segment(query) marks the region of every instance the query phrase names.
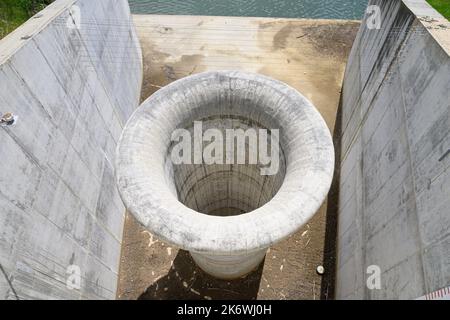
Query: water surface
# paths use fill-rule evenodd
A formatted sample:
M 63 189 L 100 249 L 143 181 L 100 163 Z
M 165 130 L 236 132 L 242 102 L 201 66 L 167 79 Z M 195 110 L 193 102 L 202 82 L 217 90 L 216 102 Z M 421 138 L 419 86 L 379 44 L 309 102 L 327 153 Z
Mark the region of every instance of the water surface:
M 368 0 L 129 0 L 132 12 L 135 14 L 159 14 L 182 15 L 202 15 L 225 16 L 277 17 L 292 18 L 353 19 L 361 19 L 367 6 Z

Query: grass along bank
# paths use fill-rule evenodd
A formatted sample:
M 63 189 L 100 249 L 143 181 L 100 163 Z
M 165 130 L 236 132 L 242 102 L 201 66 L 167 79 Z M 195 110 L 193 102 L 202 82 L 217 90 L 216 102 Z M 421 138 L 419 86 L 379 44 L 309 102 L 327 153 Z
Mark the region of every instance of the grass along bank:
M 433 7 L 446 18 L 449 20 L 450 20 L 450 0 L 427 0 L 428 3 Z
M 52 0 L 0 0 L 0 39 L 4 37 L 11 32 L 28 20 L 28 19 L 54 1 Z

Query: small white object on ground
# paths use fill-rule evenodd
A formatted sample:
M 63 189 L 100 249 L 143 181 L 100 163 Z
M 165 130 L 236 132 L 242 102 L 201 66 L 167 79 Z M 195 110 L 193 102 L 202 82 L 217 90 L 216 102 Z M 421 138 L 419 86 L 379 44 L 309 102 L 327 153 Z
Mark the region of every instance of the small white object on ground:
M 324 267 L 320 265 L 320 267 L 319 265 L 316 269 L 316 271 L 319 275 L 323 275 L 325 271 Z

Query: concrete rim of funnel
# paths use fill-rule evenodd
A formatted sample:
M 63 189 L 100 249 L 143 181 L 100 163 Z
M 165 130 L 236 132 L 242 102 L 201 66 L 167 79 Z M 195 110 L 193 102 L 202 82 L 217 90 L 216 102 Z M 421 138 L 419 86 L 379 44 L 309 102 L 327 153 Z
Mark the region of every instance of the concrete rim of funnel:
M 258 74 L 236 71 L 217 71 L 196 74 L 176 81 L 156 92 L 136 110 L 127 123 L 117 146 L 116 159 L 116 178 L 119 192 L 127 209 L 156 237 L 172 245 L 190 251 L 220 254 L 236 254 L 253 252 L 269 246 L 293 234 L 313 216 L 326 198 L 332 180 L 334 168 L 334 149 L 330 132 L 324 120 L 314 106 L 296 90 L 282 82 Z M 193 210 L 178 201 L 177 197 L 169 187 L 166 174 L 166 155 L 170 140 L 171 134 L 179 123 L 176 118 L 190 113 L 196 105 L 182 105 L 188 96 L 200 92 L 204 95 L 217 94 L 214 89 L 229 85 L 232 81 L 247 85 L 241 88 L 255 89 L 250 84 L 263 85 L 262 95 L 281 94 L 284 102 L 277 106 L 261 105 L 261 111 L 273 118 L 280 126 L 280 143 L 285 153 L 286 161 L 286 175 L 280 188 L 273 198 L 263 206 L 244 214 L 224 217 L 207 215 Z

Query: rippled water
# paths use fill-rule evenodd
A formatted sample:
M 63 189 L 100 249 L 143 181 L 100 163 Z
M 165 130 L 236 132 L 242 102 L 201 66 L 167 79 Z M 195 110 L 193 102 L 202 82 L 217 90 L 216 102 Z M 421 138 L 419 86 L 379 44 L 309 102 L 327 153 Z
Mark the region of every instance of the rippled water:
M 279 17 L 294 18 L 313 18 L 336 19 L 361 19 L 367 6 L 368 0 L 129 0 L 130 5 L 133 13 L 150 14 L 202 15 L 229 16 Z

